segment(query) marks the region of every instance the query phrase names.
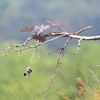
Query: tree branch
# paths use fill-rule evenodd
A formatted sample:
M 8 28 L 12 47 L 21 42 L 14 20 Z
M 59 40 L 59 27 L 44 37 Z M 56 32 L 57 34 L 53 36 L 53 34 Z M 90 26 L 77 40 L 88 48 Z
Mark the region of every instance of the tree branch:
M 60 69 L 60 67 L 62 63 L 63 55 L 64 57 L 65 48 L 69 42 L 72 38 L 77 39 L 78 39 L 78 47 L 76 51 L 77 54 L 80 48 L 80 44 L 81 46 L 80 42 L 83 40 L 100 40 L 100 36 L 79 36 L 79 34 L 93 27 L 91 26 L 87 26 L 89 27 L 86 27 L 82 29 L 77 32 L 73 33 L 70 33 L 66 31 L 61 27 L 59 28 L 61 32 L 54 32 L 46 34 L 45 33 L 45 37 L 55 37 L 51 39 L 41 43 L 41 42 L 33 40 L 33 37 L 28 37 L 23 44 L 21 41 L 21 44 L 12 44 L 9 42 L 7 43 L 8 47 L 5 49 L 0 49 L 1 50 L 0 57 L 0 61 L 4 59 L 4 58 L 8 56 L 10 50 L 11 52 L 12 48 L 14 50 L 20 55 L 22 51 L 33 48 L 35 49 L 37 48 L 42 45 L 53 41 L 59 38 L 64 37 L 62 38 L 66 37 L 69 37 L 66 41 L 63 46 L 55 49 L 48 54 L 50 54 L 56 51 L 56 50 L 60 50 L 59 56 L 58 58 L 55 72 L 53 76 L 50 80 L 51 80 L 50 84 L 42 100 L 45 98 L 49 91 L 51 87 L 53 82 L 57 75 Z M 56 25 L 49 21 L 47 21 L 49 24 L 54 25 Z M 35 54 L 35 50 L 34 51 L 33 55 Z M 32 61 L 32 58 L 31 59 Z

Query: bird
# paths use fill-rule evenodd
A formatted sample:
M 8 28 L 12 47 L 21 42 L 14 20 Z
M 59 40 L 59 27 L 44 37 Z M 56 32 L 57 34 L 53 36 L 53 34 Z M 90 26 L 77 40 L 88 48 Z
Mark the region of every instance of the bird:
M 56 25 L 57 24 L 49 25 L 44 26 L 43 24 L 40 26 L 33 26 L 27 27 L 23 29 L 20 30 L 20 32 L 33 32 L 37 33 L 32 36 L 30 36 L 34 38 L 32 39 L 39 40 L 39 42 L 45 42 L 46 40 L 45 34 L 45 30 L 53 28 L 60 28 L 62 26 L 58 24 Z
M 32 71 L 31 66 L 28 66 L 26 69 L 26 73 L 25 71 L 24 76 L 29 75 L 30 75 L 30 74 Z

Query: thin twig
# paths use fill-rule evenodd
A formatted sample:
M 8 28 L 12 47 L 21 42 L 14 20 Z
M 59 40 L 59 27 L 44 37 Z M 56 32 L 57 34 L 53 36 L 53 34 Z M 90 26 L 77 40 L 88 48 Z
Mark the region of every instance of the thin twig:
M 80 48 L 80 43 L 82 39 L 82 38 L 78 40 L 78 47 L 76 51 L 76 55 L 77 54 Z
M 55 78 L 55 79 L 59 71 L 62 61 L 64 55 L 64 49 L 68 43 L 71 40 L 71 38 L 68 39 L 62 48 L 58 48 L 58 49 L 61 49 L 60 53 L 58 58 L 57 67 L 53 77 L 52 78 L 50 78 L 51 81 L 49 86 L 42 100 L 44 100 L 44 99 L 48 93 L 50 89 Z M 51 52 L 54 52 L 55 50 Z M 57 49 L 56 49 L 57 50 Z
M 62 47 L 55 49 L 48 53 L 49 54 L 50 54 L 62 48 Z
M 64 49 L 68 43 L 72 38 L 70 37 L 65 43 L 63 46 Z
M 47 34 L 45 34 L 45 37 L 57 36 L 61 35 L 65 35 L 65 37 L 71 37 L 68 35 L 77 35 L 83 32 L 84 31 L 89 29 L 93 27 L 91 26 L 87 26 L 89 27 L 86 27 L 82 29 L 77 32 L 73 33 L 69 33 L 65 31 L 61 32 L 55 32 Z
M 36 50 L 35 48 L 32 54 L 30 62 L 32 63 L 34 55 L 35 55 L 36 51 Z M 34 60 L 34 62 L 35 62 L 35 61 Z
M 60 49 L 65 48 L 65 47 L 71 39 L 70 37 L 65 43 L 63 47 L 58 47 L 60 48 L 55 49 L 48 53 L 49 54 L 50 54 Z
M 63 59 L 64 53 L 64 49 L 63 47 L 60 51 L 59 57 L 58 58 L 56 70 L 52 78 L 50 78 L 51 81 L 49 86 L 43 98 L 41 99 L 43 100 L 44 100 L 44 99 L 47 95 L 52 85 L 52 84 L 58 73 Z
M 65 35 L 60 35 L 62 36 L 58 36 L 54 38 L 53 38 L 42 43 L 40 43 L 34 46 L 29 46 L 25 48 L 21 49 L 21 51 L 33 48 L 37 48 L 37 47 L 47 43 L 50 42 L 51 42 L 57 39 L 62 37 L 63 36 Z M 18 45 L 17 46 L 18 48 Z
M 50 21 L 48 20 L 46 21 L 52 25 L 56 25 L 54 24 Z M 66 31 L 61 27 L 58 28 L 64 32 Z M 60 25 L 59 22 L 58 25 Z
M 15 47 L 20 47 L 24 46 L 32 39 L 34 38 L 32 37 L 31 37 L 27 38 L 27 39 L 23 44 L 19 45 L 15 45 Z
M 89 29 L 93 27 L 91 26 L 87 26 L 89 27 L 86 27 L 82 29 L 77 32 L 75 32 L 75 35 L 77 35 L 83 32 L 84 31 Z

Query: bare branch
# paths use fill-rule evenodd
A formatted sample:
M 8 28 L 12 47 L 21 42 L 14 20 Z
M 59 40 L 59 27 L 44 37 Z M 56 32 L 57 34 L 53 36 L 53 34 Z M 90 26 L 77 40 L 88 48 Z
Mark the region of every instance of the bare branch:
M 33 40 L 33 37 L 29 37 L 25 42 L 20 45 L 15 45 L 15 47 L 20 47 L 25 46 L 32 38 Z
M 77 55 L 79 48 L 80 50 L 80 43 L 82 39 L 82 37 L 79 41 L 78 39 L 78 50 L 77 48 L 76 53 Z
M 62 47 L 55 49 L 48 53 L 49 54 L 50 54 L 62 48 Z
M 64 54 L 64 50 L 66 46 L 71 39 L 70 37 L 65 43 L 63 47 L 61 49 L 60 52 L 58 59 L 56 70 L 52 78 L 50 78 L 51 81 L 49 86 L 42 100 L 44 100 L 44 99 L 48 93 L 52 85 L 52 84 L 58 73 L 59 72 L 62 61 Z M 60 49 L 59 47 L 58 49 L 55 49 L 57 50 Z M 52 52 L 56 51 L 54 49 L 54 51 L 52 51 Z
M 75 33 L 75 35 L 77 35 L 83 32 L 84 31 L 89 29 L 93 27 L 92 26 L 88 26 L 88 27 L 82 29 Z
M 8 44 L 8 48 L 6 49 L 2 49 L 2 51 L 0 55 L 0 60 L 2 60 L 8 56 L 9 51 L 13 49 L 14 50 L 18 53 L 19 56 L 23 50 L 31 49 L 32 48 L 36 48 L 46 43 L 51 42 L 59 38 L 64 37 L 70 37 L 70 40 L 72 38 L 79 39 L 78 43 L 78 47 L 79 46 L 76 52 L 79 50 L 80 45 L 79 44 L 80 44 L 80 40 L 99 40 L 100 38 L 100 36 L 87 36 L 89 37 L 85 36 L 79 36 L 77 35 L 84 31 L 88 29 L 92 28 L 92 26 L 87 26 L 89 27 L 86 27 L 82 29 L 77 32 L 73 33 L 69 33 L 67 32 L 63 29 L 62 28 L 62 27 L 59 28 L 63 31 L 61 32 L 56 32 L 50 33 L 45 35 L 45 37 L 49 37 L 56 36 L 56 37 L 41 43 L 37 41 L 37 42 L 34 41 L 33 43 L 33 37 L 30 37 L 26 39 L 24 43 L 21 42 L 21 44 L 16 44 L 18 45 L 11 44 L 10 42 L 6 43 Z M 55 51 L 63 48 L 61 47 L 59 48 L 58 48 L 54 50 L 49 53 L 50 54 Z M 56 25 L 52 23 L 53 22 L 48 21 L 46 21 L 52 25 Z M 67 41 L 64 45 L 66 46 L 68 44 Z
M 64 49 L 68 43 L 72 38 L 69 38 L 65 43 L 63 47 Z
M 52 25 L 56 25 L 54 24 L 48 20 L 46 21 Z M 58 28 L 64 32 L 66 31 L 61 27 Z M 58 25 L 60 25 L 59 22 Z
M 11 47 L 6 48 L 8 49 L 0 49 L 1 51 L 0 55 L 1 53 L 0 57 L 0 61 L 4 60 L 8 55 L 9 51 L 13 48 Z
M 76 39 L 89 40 L 99 40 L 100 38 L 100 36 L 81 36 L 73 35 L 69 35 L 69 37 Z
M 63 59 L 64 53 L 64 49 L 63 47 L 60 51 L 59 57 L 58 58 L 56 70 L 52 78 L 50 78 L 51 81 L 49 86 L 43 98 L 41 99 L 43 100 L 44 100 L 44 99 L 47 95 L 52 85 L 52 84 L 58 73 Z
M 40 37 L 37 35 L 39 34 L 37 34 L 27 38 L 24 43 L 20 42 L 20 44 L 13 44 L 9 42 L 7 43 L 8 47 L 9 48 L 4 49 L 0 49 L 1 50 L 0 55 L 0 61 L 4 59 L 4 58 L 8 56 L 10 50 L 11 52 L 12 48 L 14 50 L 19 54 L 17 55 L 20 55 L 22 51 L 27 50 L 33 48 L 34 48 L 33 55 L 32 53 L 31 61 L 32 61 L 35 54 L 38 48 L 39 46 L 40 48 L 40 46 L 53 41 L 57 39 L 62 37 L 65 38 L 63 37 L 68 37 L 66 41 L 63 46 L 55 49 L 48 54 L 50 54 L 57 50 L 60 50 L 59 56 L 58 58 L 55 72 L 52 78 L 50 78 L 50 84 L 43 98 L 41 99 L 43 100 L 45 98 L 49 91 L 53 83 L 53 82 L 57 75 L 60 69 L 60 67 L 62 63 L 63 58 L 65 50 L 65 48 L 69 42 L 72 38 L 77 39 L 78 39 L 78 47 L 76 51 L 77 54 L 80 48 L 80 42 L 83 40 L 100 40 L 100 36 L 79 36 L 79 34 L 93 27 L 91 26 L 89 26 L 82 29 L 77 32 L 73 33 L 70 33 L 66 31 L 60 26 L 59 25 L 61 24 L 56 25 L 58 24 L 53 24 L 53 23 L 47 20 L 48 23 L 52 25 L 50 26 L 56 26 L 58 29 L 58 25 L 61 32 L 53 32 L 48 34 L 44 34 L 43 32 L 43 35 L 44 39 L 46 37 L 51 37 L 55 36 L 54 38 L 47 40 L 45 39 L 45 41 L 42 41 L 38 39 L 33 37 L 34 36 Z M 36 39 L 36 41 L 33 40 Z M 42 30 L 43 31 L 44 33 L 44 30 Z M 98 65 L 97 67 L 99 67 Z
M 52 50 L 54 51 L 49 52 L 49 54 L 53 53 L 53 52 L 63 48 L 65 48 L 65 47 L 71 39 L 70 37 L 66 42 L 63 47 L 59 47 L 59 48 Z
M 45 35 L 45 37 L 57 36 L 62 35 L 66 35 L 63 37 L 71 37 L 68 35 L 77 35 L 83 32 L 84 31 L 89 29 L 93 27 L 91 26 L 87 26 L 89 27 L 86 27 L 82 29 L 77 32 L 73 33 L 69 33 L 65 31 L 61 32 L 56 32 L 50 33 Z

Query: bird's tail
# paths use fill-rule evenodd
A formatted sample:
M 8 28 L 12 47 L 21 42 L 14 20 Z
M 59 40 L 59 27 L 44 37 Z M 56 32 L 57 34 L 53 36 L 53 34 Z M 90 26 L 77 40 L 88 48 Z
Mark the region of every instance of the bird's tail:
M 35 35 L 30 36 L 34 38 L 32 39 L 39 40 L 39 42 L 45 42 L 46 40 L 45 36 L 43 36 L 35 34 Z

